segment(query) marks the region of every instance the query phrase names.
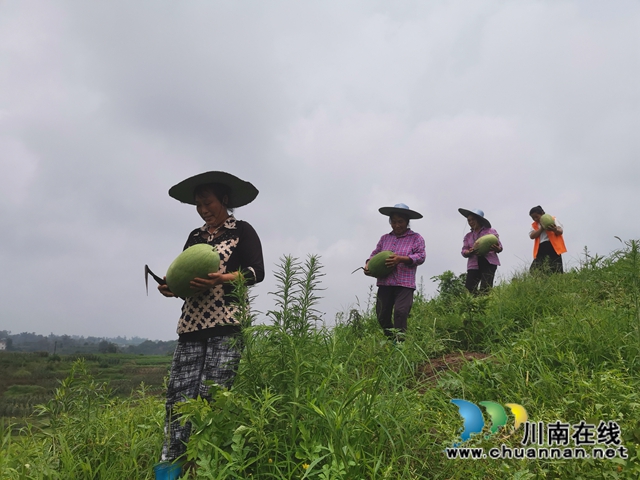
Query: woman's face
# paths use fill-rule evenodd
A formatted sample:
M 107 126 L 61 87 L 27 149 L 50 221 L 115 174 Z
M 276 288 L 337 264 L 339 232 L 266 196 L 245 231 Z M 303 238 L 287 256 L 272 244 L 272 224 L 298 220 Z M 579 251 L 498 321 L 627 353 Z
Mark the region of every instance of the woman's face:
M 226 208 L 214 194 L 210 192 L 203 192 L 203 193 L 195 197 L 196 207 L 198 213 L 208 226 L 219 227 L 229 216 Z
M 405 233 L 408 227 L 408 220 L 396 214 L 392 214 L 390 217 L 390 222 L 392 229 L 393 233 L 397 236 L 401 235 Z
M 480 229 L 481 228 L 481 224 L 480 223 L 475 215 L 469 215 L 467 218 L 469 226 L 471 227 L 471 229 L 475 231 Z
M 542 215 L 538 213 L 535 213 L 531 214 L 531 216 L 532 220 L 533 218 L 533 221 L 539 223 Z

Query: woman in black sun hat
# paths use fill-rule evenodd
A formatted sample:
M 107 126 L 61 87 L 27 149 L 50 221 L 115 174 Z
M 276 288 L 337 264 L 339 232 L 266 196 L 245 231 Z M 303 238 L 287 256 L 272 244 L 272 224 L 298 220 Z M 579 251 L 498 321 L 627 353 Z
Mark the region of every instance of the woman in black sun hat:
M 232 283 L 241 273 L 249 286 L 264 280 L 264 264 L 260 239 L 251 225 L 234 217 L 232 209 L 248 204 L 256 198 L 258 191 L 252 184 L 225 172 L 211 171 L 188 178 L 169 189 L 169 195 L 183 203 L 194 205 L 205 224 L 189 233 L 184 249 L 194 245 L 204 243 L 215 246 L 220 258 L 219 272 L 209 274 L 207 278 L 196 278 L 191 283 L 191 288 L 197 293 L 185 299 L 177 329 L 179 337 L 171 368 L 166 401 L 165 440 L 162 451 L 163 463 L 182 462 L 191 428 L 190 424 L 180 425 L 173 409 L 175 404 L 187 398 L 209 398 L 209 382 L 228 388 L 232 385 L 240 358 L 242 348 L 240 335 L 241 327 L 232 295 L 233 288 Z M 166 284 L 158 287 L 160 293 L 167 297 L 175 297 Z

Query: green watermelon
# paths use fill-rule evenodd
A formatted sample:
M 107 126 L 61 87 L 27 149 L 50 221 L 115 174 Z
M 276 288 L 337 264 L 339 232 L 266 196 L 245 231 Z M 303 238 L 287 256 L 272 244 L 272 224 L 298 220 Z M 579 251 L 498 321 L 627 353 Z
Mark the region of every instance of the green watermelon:
M 172 263 L 167 270 L 166 279 L 167 285 L 174 295 L 184 298 L 192 296 L 199 293 L 190 288 L 190 282 L 196 278 L 207 278 L 208 274 L 218 272 L 220 264 L 220 257 L 214 246 L 206 244 L 196 244 L 184 250 Z
M 490 250 L 491 246 L 498 244 L 498 238 L 494 234 L 489 234 L 481 237 L 475 242 L 476 251 L 477 255 L 482 256 L 486 255 Z
M 554 225 L 555 225 L 555 221 L 553 217 L 549 214 L 545 214 L 540 217 L 540 223 L 541 225 L 545 230 L 549 228 Z
M 386 250 L 387 251 L 382 251 L 375 255 L 369 260 L 368 265 L 368 269 L 371 275 L 377 278 L 383 277 L 391 273 L 394 268 L 390 268 L 385 265 L 385 260 L 395 253 L 394 252 Z

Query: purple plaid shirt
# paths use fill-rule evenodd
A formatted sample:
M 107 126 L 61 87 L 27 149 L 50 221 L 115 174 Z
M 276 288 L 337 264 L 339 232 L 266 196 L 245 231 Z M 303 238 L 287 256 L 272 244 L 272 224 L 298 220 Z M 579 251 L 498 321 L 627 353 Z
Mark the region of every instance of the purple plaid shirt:
M 503 248 L 498 234 L 496 230 L 492 228 L 487 228 L 483 226 L 478 232 L 471 231 L 465 235 L 461 252 L 463 256 L 465 251 L 471 248 L 474 244 L 476 240 L 485 235 L 492 234 L 499 238 L 498 239 L 500 248 Z M 477 255 L 471 255 L 468 259 L 467 266 L 467 270 L 479 270 L 478 259 Z M 489 251 L 485 256 L 488 262 L 493 265 L 500 265 L 497 253 L 493 251 Z
M 408 228 L 402 236 L 398 237 L 391 233 L 383 235 L 379 241 L 375 249 L 367 260 L 368 261 L 376 254 L 382 251 L 389 250 L 395 253 L 396 255 L 407 256 L 412 260 L 412 264 L 408 265 L 402 263 L 397 265 L 393 272 L 377 281 L 377 286 L 400 286 L 415 289 L 416 285 L 415 281 L 417 266 L 423 264 L 426 258 L 424 237 Z

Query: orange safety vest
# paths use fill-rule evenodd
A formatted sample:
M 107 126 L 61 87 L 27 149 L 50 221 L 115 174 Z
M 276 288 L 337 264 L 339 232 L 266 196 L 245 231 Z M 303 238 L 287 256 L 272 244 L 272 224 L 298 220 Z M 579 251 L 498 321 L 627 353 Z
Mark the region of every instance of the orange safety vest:
M 567 252 L 562 235 L 558 235 L 551 231 L 545 231 L 556 253 L 560 255 Z M 534 239 L 533 258 L 536 259 L 540 243 L 540 238 L 539 236 Z M 538 230 L 538 223 L 533 221 L 532 226 L 533 230 Z

